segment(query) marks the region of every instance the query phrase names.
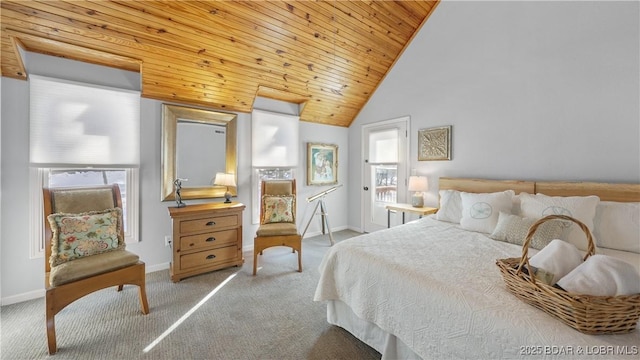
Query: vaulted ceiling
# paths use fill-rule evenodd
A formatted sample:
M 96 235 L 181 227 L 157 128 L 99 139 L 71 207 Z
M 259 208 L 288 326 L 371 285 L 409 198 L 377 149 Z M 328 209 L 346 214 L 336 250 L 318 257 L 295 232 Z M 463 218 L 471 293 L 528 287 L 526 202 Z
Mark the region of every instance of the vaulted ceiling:
M 434 10 L 439 1 L 319 1 L 77 1 L 45 1 L 1 0 L 1 76 L 26 79 L 27 75 L 19 49 L 140 72 L 142 81 L 142 96 L 159 100 L 230 111 L 250 112 L 256 96 L 302 104 L 301 120 L 332 125 L 349 126 L 406 47 Z

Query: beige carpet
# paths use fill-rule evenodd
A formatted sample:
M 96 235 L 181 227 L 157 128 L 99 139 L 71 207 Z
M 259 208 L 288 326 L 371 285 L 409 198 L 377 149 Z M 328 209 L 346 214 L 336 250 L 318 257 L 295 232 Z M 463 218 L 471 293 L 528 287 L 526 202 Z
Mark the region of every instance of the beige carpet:
M 172 284 L 167 270 L 147 274 L 147 293 L 151 314 L 140 314 L 137 287 L 127 286 L 121 294 L 112 289 L 98 291 L 73 303 L 56 316 L 58 352 L 52 359 L 379 359 L 381 355 L 342 329 L 326 323 L 326 305 L 312 300 L 319 275 L 317 268 L 323 255 L 329 247 L 328 235 L 303 239 L 303 273 L 297 273 L 297 255 L 283 247 L 269 249 L 258 259 L 261 269 L 256 277 L 252 277 L 252 253 L 245 253 L 245 265 L 240 268 L 234 267 L 186 279 Z M 1 307 L 0 322 L 1 330 L 0 355 L 1 359 L 41 359 L 47 357 L 44 311 L 44 298 Z M 338 241 L 358 234 L 351 231 L 334 232 L 334 236 Z M 215 294 L 211 291 L 230 278 Z

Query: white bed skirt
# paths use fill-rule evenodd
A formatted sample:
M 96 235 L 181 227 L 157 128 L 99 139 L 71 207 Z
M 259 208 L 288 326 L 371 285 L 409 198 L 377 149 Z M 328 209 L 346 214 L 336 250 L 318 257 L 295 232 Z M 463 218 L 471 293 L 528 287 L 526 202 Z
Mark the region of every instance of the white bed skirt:
M 346 330 L 365 343 L 381 353 L 381 360 L 401 359 L 412 360 L 421 358 L 399 339 L 395 336 L 386 332 L 373 323 L 362 319 L 355 315 L 348 305 L 338 300 L 327 301 L 327 321 L 331 324 L 338 326 Z

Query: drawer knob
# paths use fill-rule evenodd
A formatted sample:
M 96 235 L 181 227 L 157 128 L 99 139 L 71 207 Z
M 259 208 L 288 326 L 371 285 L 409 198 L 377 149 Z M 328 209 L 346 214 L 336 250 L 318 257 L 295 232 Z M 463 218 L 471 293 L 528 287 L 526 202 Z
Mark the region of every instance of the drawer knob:
M 206 242 L 210 242 L 215 241 L 215 237 L 210 237 L 205 240 Z
M 216 256 L 213 254 L 209 255 L 205 258 L 208 259 L 214 259 Z
M 210 221 L 206 223 L 206 226 L 214 226 L 216 223 L 214 221 Z

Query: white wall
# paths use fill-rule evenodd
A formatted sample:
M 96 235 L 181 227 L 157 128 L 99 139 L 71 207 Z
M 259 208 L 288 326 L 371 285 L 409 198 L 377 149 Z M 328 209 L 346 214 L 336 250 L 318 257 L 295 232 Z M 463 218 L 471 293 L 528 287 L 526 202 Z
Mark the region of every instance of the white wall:
M 428 176 L 430 187 L 426 205 L 437 205 L 437 178 L 443 176 L 474 177 L 502 179 L 571 180 L 617 182 L 640 182 L 640 177 L 639 42 L 639 2 L 470 2 L 444 1 L 437 8 L 361 112 L 349 130 L 350 164 L 361 164 L 361 125 L 406 115 L 411 116 L 410 145 L 410 165 L 419 174 Z M 452 161 L 417 161 L 417 130 L 442 125 L 453 125 Z M 349 224 L 355 228 L 361 223 L 361 191 L 354 191 L 350 193 Z M 361 169 L 355 166 L 349 175 L 350 189 L 361 189 Z
M 29 93 L 28 82 L 9 78 L 1 78 L 1 120 L 0 215 L 0 249 L 0 292 L 2 305 L 25 300 L 43 295 L 44 258 L 29 259 L 28 219 L 29 211 Z M 164 246 L 164 235 L 171 235 L 171 224 L 167 209 L 175 202 L 160 202 L 161 160 L 161 101 L 142 98 L 141 103 L 141 123 L 140 206 L 140 243 L 128 244 L 127 249 L 138 254 L 146 264 L 148 272 L 167 268 L 171 257 L 171 249 Z M 302 231 L 312 209 L 307 210 L 306 197 L 317 192 L 319 187 L 306 187 L 306 141 L 338 144 L 342 156 L 339 165 L 339 174 L 341 183 L 347 176 L 348 129 L 301 122 L 300 127 L 300 164 L 297 170 L 298 188 L 298 225 Z M 238 196 L 236 200 L 248 205 L 243 216 L 243 227 L 244 249 L 252 249 L 256 226 L 251 223 L 251 137 L 251 114 L 239 113 L 238 118 Z M 60 75 L 78 81 L 88 81 L 114 86 L 112 75 L 95 70 L 92 65 L 75 63 L 55 69 Z M 347 228 L 346 187 L 327 197 L 327 208 L 333 211 L 330 216 L 333 231 Z M 321 233 L 320 221 L 312 221 L 306 236 Z M 86 66 L 92 69 L 82 78 L 80 68 Z M 186 200 L 186 204 L 200 202 Z M 131 79 L 127 77 L 127 81 L 132 84 Z M 67 71 L 70 66 L 74 71 Z
M 321 216 L 315 215 L 313 211 L 318 201 L 307 203 L 305 199 L 331 187 L 332 186 L 306 186 L 307 172 L 306 168 L 307 160 L 306 148 L 308 142 L 334 144 L 338 146 L 338 168 L 337 172 L 338 182 L 342 187 L 326 195 L 325 200 L 329 223 L 332 231 L 342 230 L 348 228 L 348 217 L 351 205 L 347 202 L 350 191 L 348 183 L 350 172 L 349 159 L 348 155 L 351 150 L 348 137 L 348 128 L 324 125 L 306 122 L 300 122 L 301 155 L 300 162 L 303 166 L 299 168 L 297 177 L 299 182 L 298 189 L 298 225 L 302 232 L 305 226 L 310 222 L 309 228 L 305 237 L 321 233 Z M 357 231 L 359 227 L 349 227 Z M 326 244 L 329 245 L 329 239 Z

